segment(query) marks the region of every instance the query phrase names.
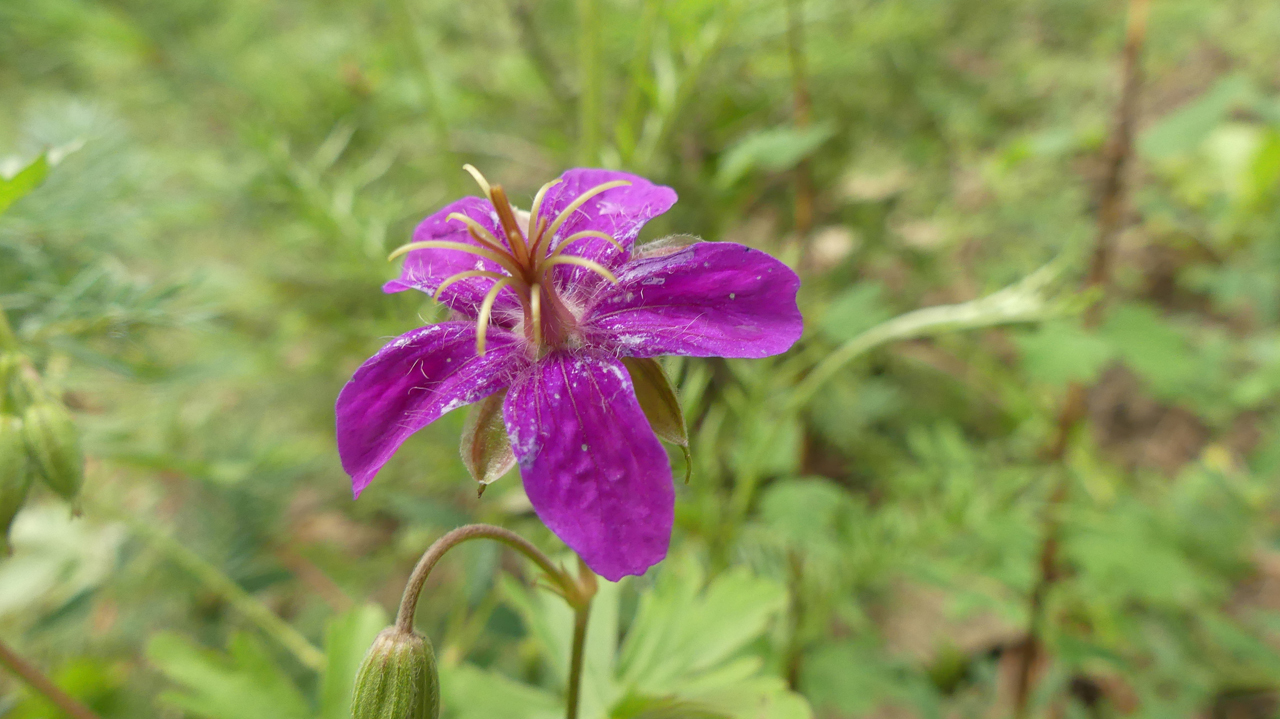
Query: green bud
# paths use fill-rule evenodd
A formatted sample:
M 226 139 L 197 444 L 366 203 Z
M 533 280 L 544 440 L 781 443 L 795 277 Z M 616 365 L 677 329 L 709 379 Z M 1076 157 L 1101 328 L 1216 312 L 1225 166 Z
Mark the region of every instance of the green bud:
M 74 504 L 82 486 L 84 473 L 84 458 L 80 448 L 79 435 L 72 418 L 67 409 L 59 403 L 44 401 L 29 406 L 23 416 L 23 430 L 27 448 L 34 470 L 47 486 L 64 499 Z
M 379 634 L 366 655 L 357 675 L 353 697 L 352 719 L 437 719 L 439 712 L 439 683 L 434 654 L 430 641 L 425 636 L 389 627 Z
M 481 496 L 489 484 L 500 478 L 515 466 L 516 461 L 504 423 L 502 408 L 506 394 L 505 390 L 484 399 L 473 407 L 464 425 L 461 440 L 461 455 L 465 466 L 478 484 L 478 492 Z
M 0 415 L 0 556 L 6 556 L 9 552 L 8 535 L 12 522 L 23 505 L 27 496 L 31 481 L 21 419 L 7 415 Z
M 0 356 L 0 410 L 19 413 L 29 404 L 31 397 L 29 382 L 24 375 L 25 358 L 17 352 L 2 352 Z

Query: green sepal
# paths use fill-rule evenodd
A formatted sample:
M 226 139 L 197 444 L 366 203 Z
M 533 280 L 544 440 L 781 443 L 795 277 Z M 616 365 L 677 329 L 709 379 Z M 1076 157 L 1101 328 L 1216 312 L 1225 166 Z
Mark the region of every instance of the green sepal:
M 460 449 L 463 462 L 470 474 L 478 482 L 478 493 L 482 495 L 488 485 L 505 475 L 516 463 L 504 422 L 502 408 L 506 394 L 504 390 L 484 399 L 472 407 L 463 428 Z
M 638 401 L 654 432 L 661 439 L 680 447 L 684 455 L 686 467 L 685 483 L 690 481 L 692 465 L 685 419 L 676 394 L 660 364 L 652 358 L 623 358 L 623 362 L 631 377 Z

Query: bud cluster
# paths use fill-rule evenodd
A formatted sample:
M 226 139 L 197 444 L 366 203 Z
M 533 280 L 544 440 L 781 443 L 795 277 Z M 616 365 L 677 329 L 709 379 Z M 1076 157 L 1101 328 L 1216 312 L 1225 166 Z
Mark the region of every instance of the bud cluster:
M 48 392 L 28 358 L 15 351 L 2 351 L 0 355 L 0 557 L 9 553 L 8 532 L 14 519 L 26 500 L 33 481 L 38 479 L 59 496 L 76 506 L 84 475 L 84 460 L 76 427 L 68 409 Z

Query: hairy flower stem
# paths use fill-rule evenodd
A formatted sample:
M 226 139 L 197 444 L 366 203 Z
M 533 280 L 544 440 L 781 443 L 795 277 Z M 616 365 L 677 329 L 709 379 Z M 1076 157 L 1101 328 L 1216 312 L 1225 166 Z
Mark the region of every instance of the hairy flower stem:
M 38 670 L 2 642 L 0 642 L 0 663 L 46 698 L 72 719 L 100 719 L 95 713 L 83 704 L 64 692 Z
M 1100 325 L 1113 271 L 1116 240 L 1122 228 L 1127 194 L 1126 172 L 1132 160 L 1135 129 L 1143 77 L 1141 60 L 1146 39 L 1150 0 L 1130 0 L 1122 64 L 1123 81 L 1112 131 L 1104 152 L 1106 170 L 1098 191 L 1098 229 L 1084 288 L 1102 289 L 1104 299 L 1090 307 L 1084 318 L 1085 325 L 1091 329 Z M 1048 621 L 1046 606 L 1049 591 L 1061 575 L 1058 557 L 1061 540 L 1061 507 L 1069 496 L 1068 473 L 1063 465 L 1072 434 L 1087 414 L 1087 389 L 1079 383 L 1072 383 L 1057 418 L 1055 433 L 1044 452 L 1045 459 L 1058 467 L 1054 486 L 1045 509 L 1043 535 L 1038 561 L 1038 576 L 1029 598 L 1029 627 L 1020 645 L 1014 681 L 1014 715 L 1020 719 L 1028 713 L 1037 665 L 1042 657 L 1044 636 Z
M 597 590 L 595 575 L 579 560 L 579 576 L 576 580 L 553 562 L 532 544 L 512 531 L 492 525 L 472 524 L 448 532 L 433 543 L 422 556 L 411 575 L 404 592 L 395 623 L 397 631 L 411 634 L 420 594 L 433 568 L 450 549 L 472 539 L 492 539 L 516 550 L 538 565 L 554 583 L 560 594 L 575 612 L 575 624 L 567 698 L 567 719 L 576 719 L 579 700 L 586 631 L 591 601 Z

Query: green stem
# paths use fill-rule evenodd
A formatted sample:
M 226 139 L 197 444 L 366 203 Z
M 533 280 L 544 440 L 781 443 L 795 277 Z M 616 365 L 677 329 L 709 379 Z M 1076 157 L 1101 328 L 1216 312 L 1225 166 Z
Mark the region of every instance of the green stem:
M 788 56 L 792 74 L 794 120 L 796 127 L 802 130 L 811 125 L 812 105 L 808 82 L 805 49 L 803 0 L 787 0 L 788 33 Z M 795 170 L 794 227 L 802 242 L 806 242 L 808 233 L 812 229 L 815 202 L 813 182 L 809 163 L 807 159 L 800 162 Z
M 532 544 L 512 531 L 492 525 L 472 524 L 452 530 L 435 541 L 424 553 L 415 567 L 405 588 L 395 623 L 396 630 L 403 633 L 412 633 L 419 596 L 433 568 L 450 549 L 473 539 L 489 539 L 497 541 L 521 553 L 538 565 L 555 584 L 563 597 L 575 612 L 575 626 L 567 693 L 567 719 L 576 719 L 579 701 L 585 644 L 585 638 L 591 601 L 597 589 L 595 576 L 579 558 L 579 576 L 576 580 L 553 562 Z
M 8 320 L 6 312 L 0 308 L 0 350 L 18 350 L 17 338 Z
M 74 719 L 100 719 L 96 714 L 83 704 L 64 692 L 38 670 L 2 642 L 0 642 L 0 663 L 55 705 L 63 712 Z
M 316 671 L 322 671 L 326 664 L 325 654 L 311 643 L 299 632 L 246 591 L 212 564 L 171 537 L 145 523 L 133 519 L 122 513 L 106 511 L 125 523 L 134 533 L 162 552 L 228 601 L 234 608 L 293 654 L 302 664 Z
M 601 136 L 601 112 L 602 76 L 600 42 L 600 10 L 598 0 L 578 0 L 579 22 L 579 79 L 581 83 L 579 101 L 579 159 L 584 165 L 591 166 L 598 162 Z
M 446 552 L 460 544 L 475 539 L 492 539 L 520 552 L 540 567 L 559 588 L 570 605 L 576 608 L 590 602 L 590 597 L 576 581 L 527 540 L 504 528 L 482 524 L 472 524 L 457 528 L 442 536 L 427 549 L 413 571 L 404 591 L 396 620 L 396 628 L 403 632 L 413 632 L 413 623 L 420 594 L 430 573 Z
M 625 167 L 630 165 L 636 151 L 640 125 L 642 121 L 641 110 L 649 64 L 651 60 L 653 36 L 653 29 L 657 20 L 660 0 L 646 0 L 638 31 L 635 49 L 630 65 L 628 87 L 615 128 L 615 141 Z
M 590 606 L 589 602 L 579 608 L 575 608 L 575 620 L 567 698 L 567 704 L 566 719 L 577 719 L 585 648 L 585 640 L 589 617 Z

